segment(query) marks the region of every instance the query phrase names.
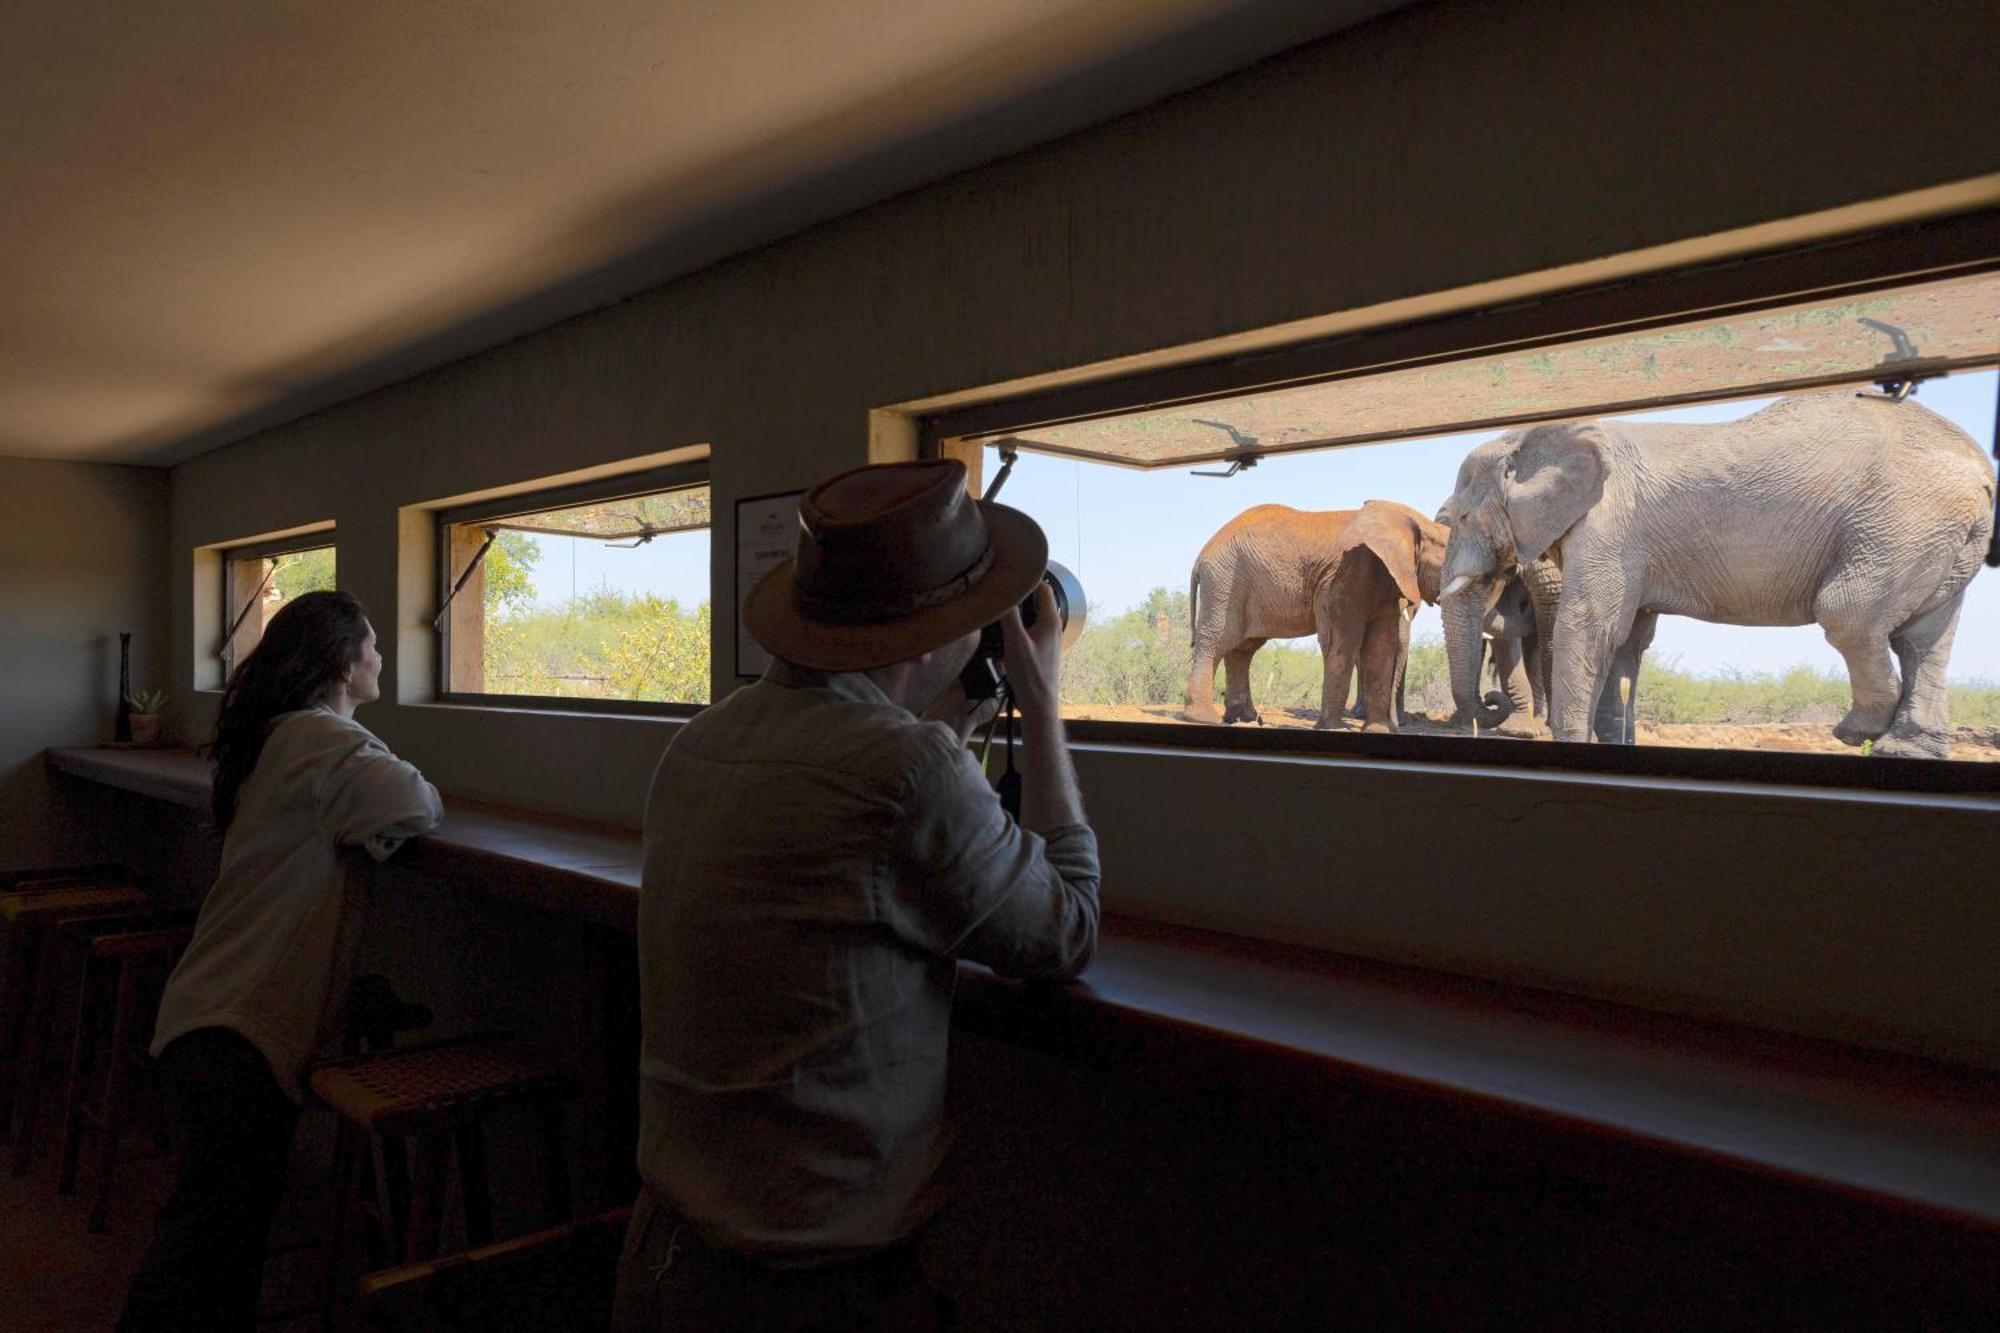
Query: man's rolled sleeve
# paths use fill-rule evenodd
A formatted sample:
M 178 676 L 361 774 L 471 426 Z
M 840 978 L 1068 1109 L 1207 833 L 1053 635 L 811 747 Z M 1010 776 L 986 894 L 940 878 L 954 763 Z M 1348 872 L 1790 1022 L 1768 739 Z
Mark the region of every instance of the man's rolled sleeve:
M 1066 980 L 1084 971 L 1094 953 L 1098 927 L 1100 870 L 1096 837 L 1087 824 L 1069 824 L 1050 831 L 1048 838 L 1025 830 L 1005 814 L 975 759 L 956 741 L 942 741 L 916 774 L 886 911 L 900 930 L 934 953 L 980 962 L 1007 976 Z

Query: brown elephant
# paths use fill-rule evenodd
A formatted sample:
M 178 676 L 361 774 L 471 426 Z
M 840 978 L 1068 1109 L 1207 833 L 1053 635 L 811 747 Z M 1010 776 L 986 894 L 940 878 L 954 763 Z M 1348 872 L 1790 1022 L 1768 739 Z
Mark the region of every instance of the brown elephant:
M 1417 603 L 1436 601 L 1449 530 L 1407 506 L 1373 499 L 1358 510 L 1307 512 L 1276 504 L 1255 506 L 1232 519 L 1207 542 L 1195 561 L 1190 583 L 1193 658 L 1185 717 L 1193 722 L 1259 721 L 1248 684 L 1251 657 L 1269 640 L 1316 633 L 1325 662 L 1319 728 L 1338 726 L 1358 667 L 1358 710 L 1367 730 L 1394 730 L 1398 723 L 1397 700 L 1408 653 L 1409 617 Z M 1227 665 L 1224 713 L 1218 718 L 1213 699 L 1213 678 L 1218 661 Z

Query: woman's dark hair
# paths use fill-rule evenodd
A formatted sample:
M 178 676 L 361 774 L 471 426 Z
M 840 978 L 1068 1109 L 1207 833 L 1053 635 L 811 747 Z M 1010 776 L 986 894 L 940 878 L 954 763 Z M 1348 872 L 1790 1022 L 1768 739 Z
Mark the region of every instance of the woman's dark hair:
M 266 625 L 260 642 L 233 671 L 225 687 L 214 738 L 207 750 L 216 763 L 212 809 L 218 829 L 226 832 L 235 814 L 239 791 L 254 769 L 271 722 L 279 715 L 313 706 L 361 655 L 369 629 L 364 606 L 348 592 L 316 591 L 302 594 L 280 608 Z

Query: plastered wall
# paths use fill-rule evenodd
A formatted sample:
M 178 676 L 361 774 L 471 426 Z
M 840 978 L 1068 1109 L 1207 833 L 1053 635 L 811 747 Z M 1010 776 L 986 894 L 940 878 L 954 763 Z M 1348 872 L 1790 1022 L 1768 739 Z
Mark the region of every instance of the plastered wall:
M 47 746 L 96 744 L 110 737 L 117 696 L 120 630 L 132 632 L 134 690 L 168 686 L 167 472 L 155 469 L 0 458 L 0 727 L 0 868 L 44 864 L 92 855 L 103 839 L 85 809 L 53 787 L 41 756 Z
M 718 514 L 741 496 L 793 488 L 868 458 L 872 409 L 1869 202 L 2000 171 L 1988 4 L 1942 2 L 1900 12 L 1891 41 L 1873 4 L 1616 5 L 1526 1 L 1419 5 L 1085 133 L 891 200 L 518 342 L 187 462 L 174 471 L 171 549 L 179 570 L 195 546 L 326 518 L 337 521 L 341 583 L 375 607 L 386 656 L 422 651 L 423 503 L 687 445 L 710 446 Z M 1982 871 L 2000 850 L 1995 808 L 1582 781 L 1527 785 L 1446 769 L 1193 757 L 1099 749 L 1079 761 L 1104 842 L 1111 906 L 2000 1066 L 2000 938 Z M 633 823 L 671 723 L 452 709 L 424 703 L 419 671 L 362 718 L 449 791 Z M 191 681 L 193 579 L 173 586 L 176 681 Z M 733 542 L 719 527 L 713 554 L 715 605 L 732 604 Z M 717 615 L 716 663 L 733 662 L 730 615 Z

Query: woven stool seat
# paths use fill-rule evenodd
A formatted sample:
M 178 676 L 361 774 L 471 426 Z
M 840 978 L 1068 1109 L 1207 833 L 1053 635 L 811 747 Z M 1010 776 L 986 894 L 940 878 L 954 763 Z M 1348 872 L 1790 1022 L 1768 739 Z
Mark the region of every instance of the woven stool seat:
M 350 1217 L 358 1213 L 368 1229 L 376 1262 L 422 1263 L 437 1254 L 448 1165 L 457 1163 L 466 1244 L 476 1248 L 494 1241 L 494 1220 L 488 1180 L 485 1123 L 509 1106 L 523 1106 L 537 1123 L 542 1144 L 546 1224 L 561 1225 L 570 1221 L 569 1177 L 563 1142 L 563 1103 L 575 1094 L 574 1082 L 497 1039 L 469 1038 L 368 1054 L 317 1066 L 307 1080 L 313 1098 L 337 1114 L 325 1313 L 334 1325 L 344 1243 Z M 379 1149 L 384 1187 L 376 1191 L 373 1161 Z
M 0 918 L 12 923 L 30 917 L 43 917 L 98 908 L 109 910 L 142 906 L 148 901 L 142 889 L 127 885 L 65 886 L 0 894 Z
M 409 1134 L 481 1117 L 492 1108 L 503 1103 L 568 1096 L 567 1080 L 505 1046 L 483 1040 L 383 1052 L 322 1066 L 311 1073 L 310 1086 L 314 1096 L 348 1120 L 374 1133 Z
M 132 884 L 134 879 L 128 869 L 120 863 L 95 863 L 29 868 L 0 873 L 0 894 L 26 890 L 38 891 L 51 887 L 78 885 L 95 885 Z

